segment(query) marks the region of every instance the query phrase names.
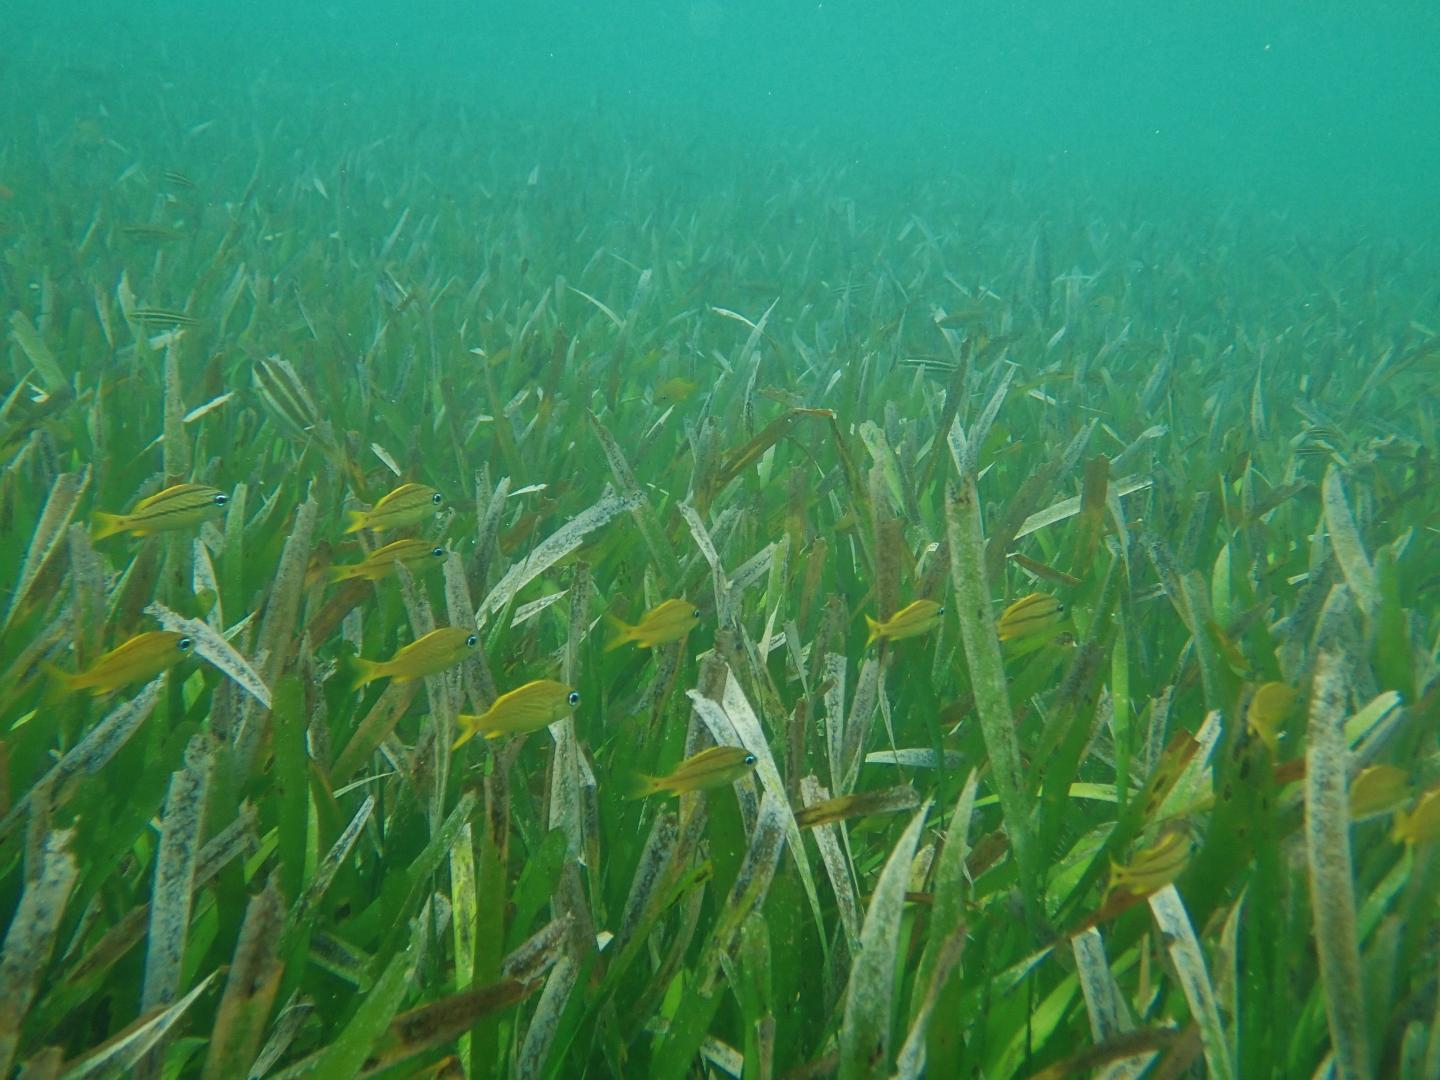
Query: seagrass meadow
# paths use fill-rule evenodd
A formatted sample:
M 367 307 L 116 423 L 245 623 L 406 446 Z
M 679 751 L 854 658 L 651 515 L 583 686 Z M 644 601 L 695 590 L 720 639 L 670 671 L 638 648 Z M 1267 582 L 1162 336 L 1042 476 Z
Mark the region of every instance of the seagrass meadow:
M 1170 189 L 1016 159 L 940 169 L 932 157 L 863 162 L 826 140 L 694 128 L 582 98 L 569 107 L 352 79 L 341 85 L 281 67 L 234 86 L 154 31 L 158 61 L 8 66 L 0 79 L 0 864 L 0 1078 L 691 1077 L 1440 1077 L 1440 257 L 1434 220 L 1293 211 L 1256 192 Z

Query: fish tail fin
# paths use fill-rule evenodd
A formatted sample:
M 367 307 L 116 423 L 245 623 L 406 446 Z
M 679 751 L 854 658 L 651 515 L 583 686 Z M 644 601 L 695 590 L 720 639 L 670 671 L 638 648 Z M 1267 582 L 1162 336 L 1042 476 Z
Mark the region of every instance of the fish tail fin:
M 1411 832 L 1410 815 L 1404 808 L 1396 811 L 1393 817 L 1392 827 L 1390 835 L 1391 842 L 1400 843 L 1409 841 Z
M 346 515 L 347 525 L 344 531 L 345 534 L 352 534 L 360 531 L 365 527 L 366 515 L 365 511 L 355 510 L 347 510 Z
M 124 516 L 96 510 L 92 516 L 92 541 L 99 541 L 119 533 L 125 530 Z
M 323 580 L 327 583 L 332 585 L 337 584 L 355 577 L 359 576 L 355 566 L 349 565 L 335 564 L 323 570 Z
M 356 657 L 354 661 L 355 667 L 355 674 L 352 686 L 352 693 L 360 690 L 371 682 L 383 677 L 383 663 Z
M 630 775 L 625 781 L 624 798 L 631 800 L 637 800 L 645 798 L 662 790 L 661 779 L 642 773 L 637 772 Z
M 614 635 L 604 648 L 604 652 L 610 652 L 633 640 L 634 627 L 613 616 L 607 615 L 606 621 L 613 631 Z
M 454 741 L 451 748 L 452 752 L 460 748 L 477 734 L 478 730 L 475 721 L 479 718 L 465 714 L 458 714 L 456 718 L 456 722 L 460 729 L 460 733 Z
M 867 627 L 869 634 L 865 646 L 867 648 L 882 636 L 882 624 L 867 613 L 865 616 Z
M 76 676 L 46 661 L 42 666 L 47 680 L 46 688 L 41 702 L 46 705 L 54 705 L 78 689 L 76 685 Z

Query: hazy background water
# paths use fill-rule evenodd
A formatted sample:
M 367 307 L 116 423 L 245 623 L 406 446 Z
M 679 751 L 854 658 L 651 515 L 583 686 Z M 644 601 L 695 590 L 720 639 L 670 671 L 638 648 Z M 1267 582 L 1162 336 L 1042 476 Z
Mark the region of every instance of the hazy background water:
M 1087 188 L 1133 188 L 1165 199 L 1195 192 L 1334 221 L 1432 229 L 1440 196 L 1440 5 L 1417 1 L 1369 5 L 1297 1 L 1171 0 L 1163 4 L 1100 0 L 1068 4 L 1037 0 L 938 3 L 918 0 L 632 0 L 617 3 L 505 2 L 490 0 L 176 2 L 172 0 L 19 0 L 7 14 L 7 126 L 27 121 L 26 70 L 58 64 L 76 65 L 74 109 L 124 110 L 127 82 L 168 76 L 175 95 L 233 93 L 237 113 L 256 95 L 283 95 L 296 111 L 365 109 L 346 121 L 380 135 L 409 123 L 433 123 L 445 108 L 498 107 L 539 123 L 584 123 L 597 116 L 638 134 L 655 131 L 714 152 L 747 139 L 873 170 L 965 175 L 1008 170 Z

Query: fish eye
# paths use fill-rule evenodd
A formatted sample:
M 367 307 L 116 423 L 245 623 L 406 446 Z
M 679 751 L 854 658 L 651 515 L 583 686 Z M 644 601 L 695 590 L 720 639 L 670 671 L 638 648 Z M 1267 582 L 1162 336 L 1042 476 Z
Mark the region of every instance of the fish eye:
M 699 619 L 701 615 L 700 609 L 695 608 L 692 613 L 693 618 Z
M 476 646 L 478 642 L 478 636 L 475 634 L 469 634 L 465 640 L 466 645 L 470 647 Z
M 431 500 L 434 505 L 440 505 L 443 500 L 443 496 L 439 491 L 432 493 Z
M 441 557 L 446 553 L 442 547 L 436 546 L 431 551 L 431 555 L 434 557 Z
M 229 500 L 228 496 L 224 493 L 216 493 L 213 497 L 213 503 L 218 506 L 223 506 L 227 504 Z
M 186 652 L 190 650 L 193 645 L 193 640 L 189 637 L 181 637 L 176 643 L 177 649 L 182 652 Z
M 756 756 L 752 753 L 747 753 L 743 760 L 745 765 L 749 766 L 756 764 Z
M 937 611 L 937 615 L 944 615 L 946 610 L 944 606 L 940 606 Z
M 1057 603 L 1057 612 L 1061 613 L 1065 612 L 1066 608 L 1065 603 Z
M 578 692 L 573 690 L 568 694 L 567 699 L 568 703 L 573 707 L 578 705 L 580 700 L 580 696 Z

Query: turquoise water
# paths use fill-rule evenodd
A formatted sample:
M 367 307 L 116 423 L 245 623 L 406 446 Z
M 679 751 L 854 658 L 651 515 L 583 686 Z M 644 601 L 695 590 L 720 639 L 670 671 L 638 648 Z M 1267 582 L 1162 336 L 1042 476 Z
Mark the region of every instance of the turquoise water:
M 1409 229 L 1432 222 L 1440 195 L 1440 84 L 1433 59 L 1440 44 L 1440 9 L 1425 3 L 1180 2 L 1155 5 L 1120 2 L 725 2 L 525 3 L 462 2 L 277 4 L 19 3 L 8 19 L 4 84 L 8 128 L 24 139 L 32 109 L 46 124 L 105 108 L 121 122 L 157 121 L 158 99 L 133 97 L 161 82 L 177 116 L 191 94 L 240 121 L 257 106 L 397 137 L 463 110 L 552 124 L 613 124 L 641 143 L 661 132 L 681 145 L 727 149 L 757 139 L 774 153 L 809 154 L 870 169 L 970 178 L 1007 170 L 1069 188 L 1254 200 L 1281 213 L 1312 211 L 1337 225 L 1374 220 Z M 69 72 L 58 87 L 49 78 L 59 64 Z

